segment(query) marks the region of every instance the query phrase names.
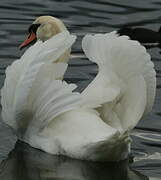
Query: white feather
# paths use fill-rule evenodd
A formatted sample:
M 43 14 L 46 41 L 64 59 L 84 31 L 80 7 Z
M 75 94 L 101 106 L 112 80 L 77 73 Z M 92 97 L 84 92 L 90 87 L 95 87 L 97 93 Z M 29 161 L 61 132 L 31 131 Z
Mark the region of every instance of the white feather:
M 150 59 L 150 55 L 147 53 L 145 48 L 141 46 L 139 42 L 130 40 L 127 36 L 122 36 L 118 37 L 114 32 L 106 34 L 86 35 L 83 40 L 82 45 L 83 49 L 87 57 L 92 61 L 98 64 L 99 68 L 99 71 L 96 77 L 88 87 L 84 91 L 82 94 L 83 102 L 85 101 L 87 106 L 93 106 L 90 102 L 94 101 L 99 103 L 94 105 L 99 107 L 99 104 L 103 104 L 102 108 L 98 108 L 104 121 L 108 123 L 118 129 L 125 131 L 134 127 L 144 114 L 151 110 L 154 100 L 155 95 L 156 81 L 154 66 Z M 103 92 L 102 103 L 100 97 L 102 92 Z M 104 96 L 105 92 L 107 92 L 108 96 Z M 112 88 L 111 92 L 108 90 Z
M 41 130 L 49 124 L 51 120 L 55 120 L 53 119 L 60 114 L 70 110 L 75 109 L 79 107 L 79 101 L 80 97 L 79 93 L 75 92 L 71 92 L 77 87 L 75 84 L 68 84 L 64 81 L 58 80 L 64 73 L 67 67 L 67 64 L 61 63 L 48 63 L 43 66 L 39 71 L 34 83 L 31 89 L 30 94 L 28 98 L 29 103 L 28 103 L 30 108 L 31 108 L 33 116 L 32 118 L 32 122 L 30 124 L 32 127 L 34 123 L 34 127 L 35 125 L 38 130 Z
M 44 43 L 40 41 L 39 41 L 34 45 L 27 50 L 21 58 L 20 60 L 15 61 L 12 65 L 7 68 L 6 73 L 6 79 L 4 85 L 1 92 L 2 100 L 1 99 L 2 107 L 2 113 L 3 121 L 10 125 L 16 129 L 18 128 L 17 124 L 23 117 L 27 116 L 26 113 L 30 111 L 30 109 L 27 103 L 29 101 L 27 101 L 31 88 L 38 73 L 41 68 L 44 64 L 44 63 L 56 61 L 65 51 L 71 47 L 75 40 L 75 36 L 69 34 L 69 32 L 65 31 L 61 33 L 60 33 L 48 40 Z
M 2 97 L 2 116 L 4 121 L 18 131 L 23 128 L 23 133 L 22 140 L 28 143 L 32 146 L 53 154 L 61 154 L 76 158 L 104 161 L 106 160 L 115 161 L 121 160 L 126 158 L 128 154 L 130 141 L 129 132 L 141 118 L 145 114 L 151 110 L 155 96 L 156 80 L 154 67 L 146 50 L 138 42 L 129 40 L 127 36 L 119 36 L 114 32 L 106 34 L 88 35 L 84 37 L 82 44 L 83 49 L 87 57 L 92 61 L 98 64 L 99 71 L 96 77 L 81 94 L 72 91 L 76 88 L 76 85 L 67 83 L 61 80 L 67 68 L 67 64 L 61 63 L 51 63 L 58 59 L 73 44 L 75 37 L 70 35 L 68 32 L 58 34 L 44 43 L 38 41 L 35 45 L 28 49 L 21 59 L 16 61 L 6 69 L 6 79 L 1 93 Z

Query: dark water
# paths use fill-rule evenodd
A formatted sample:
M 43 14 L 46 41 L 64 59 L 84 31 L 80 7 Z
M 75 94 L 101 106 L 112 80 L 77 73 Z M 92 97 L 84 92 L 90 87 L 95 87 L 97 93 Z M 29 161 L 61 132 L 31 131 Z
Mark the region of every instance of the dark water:
M 24 0 L 1 0 L 0 5 L 0 88 L 2 85 L 5 77 L 4 72 L 6 67 L 13 61 L 22 55 L 18 48 L 19 44 L 23 41 L 27 28 L 36 17 L 42 15 L 52 15 L 62 19 L 70 31 L 78 36 L 77 41 L 73 47 L 73 57 L 70 63 L 70 68 L 66 75 L 66 79 L 70 82 L 78 83 L 80 91 L 92 80 L 97 72 L 97 67 L 85 58 L 82 53 L 81 46 L 81 40 L 84 35 L 88 33 L 109 32 L 124 25 L 138 26 L 150 28 L 157 31 L 161 25 L 161 1 L 159 0 L 98 0 L 83 0 L 79 1 L 75 0 Z M 39 179 L 48 180 L 68 180 L 76 179 L 83 180 L 102 180 L 106 179 L 111 180 L 142 180 L 146 179 L 157 180 L 161 179 L 161 56 L 159 48 L 153 48 L 148 50 L 152 57 L 157 73 L 157 94 L 154 107 L 153 112 L 139 123 L 132 134 L 133 139 L 131 157 L 134 157 L 131 163 L 127 161 L 112 164 L 108 163 L 104 164 L 85 162 L 52 156 L 37 150 L 32 149 L 25 145 L 17 144 L 17 148 L 13 151 L 7 159 L 1 163 L 0 170 L 0 179 L 5 180 L 17 180 L 22 179 L 41 180 Z M 8 153 L 14 145 L 16 138 L 12 131 L 1 123 L 0 128 L 0 160 L 6 159 Z

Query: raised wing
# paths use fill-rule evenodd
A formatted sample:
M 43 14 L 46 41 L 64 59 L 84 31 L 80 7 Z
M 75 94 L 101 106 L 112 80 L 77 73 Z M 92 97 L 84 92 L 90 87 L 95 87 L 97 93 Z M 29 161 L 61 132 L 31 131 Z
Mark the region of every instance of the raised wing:
M 141 46 L 139 42 L 130 40 L 127 36 L 118 36 L 115 32 L 111 32 L 113 33 L 90 35 L 86 35 L 82 42 L 82 46 L 85 53 L 87 57 L 98 65 L 99 71 L 95 79 L 89 85 L 82 94 L 83 101 L 87 106 L 98 107 L 102 104 L 102 108 L 99 108 L 99 111 L 104 120 L 113 126 L 120 129 L 129 129 L 133 128 L 143 115 L 150 111 L 152 107 L 154 100 L 155 96 L 156 80 L 156 75 L 152 61 L 150 59 L 150 55 L 147 53 L 145 48 Z
M 26 112 L 28 112 L 27 100 L 31 89 L 35 79 L 38 73 L 42 66 L 46 63 L 55 61 L 68 49 L 69 49 L 74 42 L 76 37 L 72 35 L 68 34 L 70 33 L 66 31 L 61 33 L 60 33 L 43 43 L 43 42 L 39 41 L 33 46 L 28 49 L 21 58 L 20 60 L 15 61 L 12 65 L 7 68 L 6 73 L 6 79 L 4 83 L 4 86 L 1 91 L 2 101 L 1 99 L 2 109 L 2 117 L 4 122 L 5 122 L 14 128 L 17 129 L 19 125 L 17 123 L 19 120 L 16 118 L 21 118 L 25 116 L 27 117 Z
M 32 118 L 32 122 L 30 123 L 30 127 L 34 128 L 39 130 L 39 131 L 49 124 L 55 117 L 67 111 L 80 107 L 80 94 L 77 92 L 72 92 L 77 86 L 74 84 L 67 84 L 65 81 L 59 80 L 62 76 L 66 70 L 67 66 L 67 64 L 63 63 L 58 63 L 54 64 L 52 63 L 48 63 L 43 66 L 40 70 L 31 89 L 30 94 L 28 98 L 28 104 L 32 112 L 33 117 Z

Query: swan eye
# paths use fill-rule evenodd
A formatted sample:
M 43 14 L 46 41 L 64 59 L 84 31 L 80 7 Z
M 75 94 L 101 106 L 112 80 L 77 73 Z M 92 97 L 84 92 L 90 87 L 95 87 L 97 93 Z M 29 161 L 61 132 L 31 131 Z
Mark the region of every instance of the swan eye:
M 32 32 L 36 34 L 36 32 L 38 28 L 41 24 L 33 24 L 29 27 L 28 32 L 31 33 Z

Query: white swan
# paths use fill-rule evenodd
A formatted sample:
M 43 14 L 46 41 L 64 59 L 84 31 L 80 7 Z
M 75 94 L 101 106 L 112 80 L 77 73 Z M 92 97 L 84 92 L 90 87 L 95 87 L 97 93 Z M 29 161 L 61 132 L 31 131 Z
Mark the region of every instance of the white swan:
M 129 133 L 143 116 L 151 110 L 154 101 L 156 84 L 156 75 L 153 64 L 150 59 L 150 55 L 146 52 L 145 48 L 136 41 L 129 40 L 128 36 L 122 36 L 118 37 L 115 32 L 105 34 L 87 35 L 83 38 L 82 45 L 83 49 L 87 57 L 92 61 L 98 64 L 99 71 L 96 77 L 81 94 L 72 91 L 77 87 L 73 84 L 68 84 L 64 81 L 60 80 L 67 68 L 67 63 L 52 63 L 55 61 L 70 48 L 75 40 L 75 36 L 71 35 L 66 30 L 43 42 L 39 40 L 25 52 L 21 59 L 16 61 L 6 69 L 6 79 L 1 93 L 2 113 L 3 121 L 15 129 L 18 133 L 21 139 L 34 147 L 52 154 L 65 155 L 74 158 L 98 161 L 118 161 L 127 158 L 130 147 L 130 142 Z
M 21 49 L 29 45 L 33 42 L 37 40 L 45 41 L 54 36 L 64 31 L 67 31 L 67 29 L 62 21 L 57 18 L 50 16 L 41 16 L 37 18 L 28 29 L 29 33 L 29 34 L 26 40 L 20 45 L 20 49 Z M 64 52 L 57 60 L 53 62 L 67 62 L 69 59 L 71 50 L 70 48 Z

